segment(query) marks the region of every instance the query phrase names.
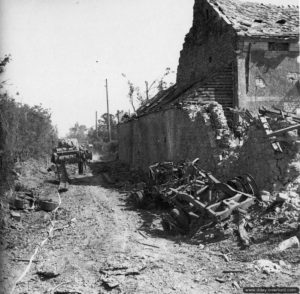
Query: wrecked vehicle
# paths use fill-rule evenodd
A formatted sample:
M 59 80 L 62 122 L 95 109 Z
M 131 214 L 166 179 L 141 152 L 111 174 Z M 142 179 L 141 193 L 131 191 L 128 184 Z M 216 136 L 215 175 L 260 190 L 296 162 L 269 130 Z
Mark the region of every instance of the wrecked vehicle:
M 252 205 L 259 194 L 258 188 L 253 177 L 249 174 L 245 174 L 231 179 L 224 183 L 215 178 L 212 174 L 203 170 L 199 166 L 199 158 L 193 160 L 195 161 L 176 164 L 171 162 L 157 163 L 149 167 L 149 183 L 143 190 L 139 190 L 132 193 L 132 197 L 138 207 L 145 207 L 150 204 L 157 203 L 163 206 L 168 206 L 170 212 L 163 217 L 162 224 L 166 231 L 170 231 L 175 230 L 181 233 L 185 233 L 189 231 L 194 224 L 203 225 L 208 223 L 221 221 L 229 217 L 233 211 L 240 209 L 245 210 Z
M 68 139 L 64 140 L 60 140 L 57 147 L 53 149 L 53 152 L 51 158 L 51 162 L 55 164 L 63 164 L 67 163 L 70 164 L 74 163 L 78 163 L 79 174 L 83 173 L 84 164 L 85 164 L 87 160 L 91 160 L 92 158 L 92 153 L 90 150 L 79 145 L 77 139 Z
M 78 170 L 79 174 L 83 174 L 84 168 L 86 165 L 87 161 L 92 159 L 92 153 L 90 149 L 82 146 L 78 143 L 77 139 L 63 139 L 58 142 L 58 146 L 54 148 L 51 157 L 51 162 L 56 165 L 57 174 L 61 184 L 65 186 L 64 189 L 68 189 L 67 188 L 68 175 L 66 169 L 66 164 L 71 164 L 78 163 Z

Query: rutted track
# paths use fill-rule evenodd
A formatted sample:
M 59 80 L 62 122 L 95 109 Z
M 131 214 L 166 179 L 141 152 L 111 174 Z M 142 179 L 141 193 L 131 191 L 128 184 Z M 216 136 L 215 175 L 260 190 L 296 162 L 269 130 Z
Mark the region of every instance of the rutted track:
M 30 270 L 16 289 L 15 293 L 88 293 L 232 293 L 239 293 L 243 291 L 237 287 L 251 286 L 254 278 L 258 281 L 254 285 L 265 285 L 266 282 L 260 274 L 250 267 L 250 263 L 241 263 L 234 261 L 234 256 L 230 257 L 231 261 L 227 262 L 218 252 L 229 252 L 228 248 L 232 249 L 228 243 L 220 243 L 211 247 L 207 246 L 204 250 L 187 238 L 166 236 L 161 227 L 159 215 L 152 211 L 135 210 L 126 203 L 127 195 L 118 192 L 103 186 L 104 182 L 101 174 L 94 174 L 88 173 L 82 176 L 71 174 L 72 181 L 68 191 L 61 194 L 62 204 L 56 216 L 55 232 L 38 254 Z M 2 284 L 4 289 L 1 293 L 9 293 L 14 283 L 26 266 L 20 259 L 26 259 L 33 254 L 34 245 L 44 238 L 47 233 L 50 224 L 47 220 L 47 213 L 43 213 L 33 223 L 33 218 L 38 212 L 22 213 L 23 228 L 18 237 L 16 245 L 3 251 L 6 262 Z M 280 279 L 285 280 L 285 284 L 295 281 L 293 277 L 283 276 L 278 276 L 270 278 L 270 283 Z M 224 275 L 223 271 L 230 269 L 244 269 L 245 273 Z M 58 186 L 52 185 L 53 192 Z

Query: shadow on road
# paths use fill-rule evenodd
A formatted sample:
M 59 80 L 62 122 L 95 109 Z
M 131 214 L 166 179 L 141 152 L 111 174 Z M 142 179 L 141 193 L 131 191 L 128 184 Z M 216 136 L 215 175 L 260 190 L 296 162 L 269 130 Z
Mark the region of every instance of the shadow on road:
M 107 188 L 112 188 L 112 184 L 107 181 L 103 175 L 109 171 L 109 163 L 97 161 L 91 161 L 93 162 L 89 162 L 87 167 L 82 175 L 79 175 L 77 170 L 75 166 L 67 166 L 67 170 L 69 177 L 69 182 L 71 185 L 80 186 L 101 186 Z M 53 184 L 56 181 L 52 181 Z
M 104 188 L 111 189 L 123 194 L 124 199 L 124 190 L 127 190 L 123 210 L 133 211 L 137 212 L 142 222 L 138 230 L 155 238 L 163 238 L 171 240 L 175 242 L 184 242 L 190 244 L 203 244 L 218 243 L 226 238 L 222 232 L 213 227 L 203 232 L 199 232 L 192 230 L 184 234 L 180 234 L 177 232 L 168 232 L 163 229 L 162 222 L 163 217 L 170 211 L 171 207 L 163 207 L 154 203 L 150 203 L 146 208 L 138 208 L 130 198 L 130 193 L 134 188 L 137 181 L 136 179 L 126 167 L 119 163 L 113 162 L 107 162 L 93 161 L 88 164 L 88 168 L 83 175 L 78 175 L 76 168 L 69 167 L 70 185 L 79 186 L 100 186 Z

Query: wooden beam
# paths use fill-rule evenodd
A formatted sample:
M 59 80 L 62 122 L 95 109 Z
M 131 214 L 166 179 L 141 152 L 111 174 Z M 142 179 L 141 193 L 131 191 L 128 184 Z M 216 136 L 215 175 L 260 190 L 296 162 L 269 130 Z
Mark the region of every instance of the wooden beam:
M 282 116 L 292 118 L 295 122 L 300 123 L 300 118 L 299 116 L 292 113 L 289 113 L 276 108 L 272 109 L 268 109 L 263 107 L 259 109 L 259 113 L 263 115 L 268 114 L 273 114 Z
M 267 136 L 268 137 L 276 136 L 276 135 L 284 133 L 290 131 L 300 128 L 300 124 L 295 124 L 297 125 L 294 125 L 278 130 L 268 133 Z
M 259 118 L 263 126 L 267 136 L 271 135 L 273 133 L 267 120 L 265 116 L 261 115 L 259 115 Z M 281 146 L 279 142 L 271 142 L 273 150 L 279 152 L 283 152 Z

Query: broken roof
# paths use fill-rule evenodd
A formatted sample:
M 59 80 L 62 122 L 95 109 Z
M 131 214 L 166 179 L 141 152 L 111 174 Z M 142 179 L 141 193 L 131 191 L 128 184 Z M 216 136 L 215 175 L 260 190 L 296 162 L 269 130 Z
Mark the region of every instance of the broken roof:
M 177 88 L 176 84 L 172 86 L 165 90 L 161 91 L 152 98 L 146 103 L 140 107 L 137 111 L 137 115 L 139 116 L 153 112 L 161 110 L 165 106 L 172 102 L 172 100 L 176 98 L 175 97 L 174 95 Z
M 179 104 L 184 102 L 187 103 L 202 103 L 210 101 L 217 101 L 216 96 L 222 95 L 225 104 L 224 94 L 223 91 L 228 91 L 226 80 L 224 80 L 224 75 L 228 70 L 231 71 L 231 65 L 224 67 L 218 71 L 213 72 L 202 79 L 198 80 L 184 88 L 180 89 L 178 88 L 177 83 L 167 89 L 159 92 L 152 98 L 146 103 L 137 109 L 137 117 L 142 116 L 151 113 L 175 107 L 179 107 Z M 208 94 L 209 91 L 213 92 L 213 94 Z M 230 78 L 231 80 L 231 73 Z
M 296 39 L 299 37 L 299 6 L 279 6 L 268 4 L 268 5 L 250 2 L 241 2 L 237 0 L 206 0 L 216 12 L 229 24 L 235 29 L 239 36 L 243 36 L 267 38 Z
M 268 4 L 268 5 L 250 2 L 241 2 L 237 0 L 206 0 L 211 6 L 225 22 L 233 27 L 239 36 L 264 38 L 295 39 L 299 39 L 299 6 L 279 6 Z M 199 88 L 205 84 L 205 80 L 211 78 L 210 76 L 205 79 L 197 82 L 184 89 L 179 92 L 176 84 L 166 90 L 160 92 L 137 110 L 137 116 L 141 116 L 168 108 L 174 106 L 179 102 L 183 100 L 193 101 L 194 95 L 198 96 Z
M 200 87 L 204 85 L 215 76 L 219 74 L 219 72 L 216 72 L 202 80 L 198 81 L 179 91 L 178 90 L 177 83 L 167 89 L 162 91 L 158 93 L 146 103 L 137 109 L 137 117 L 141 116 L 155 112 L 178 106 L 178 103 L 183 102 L 183 100 L 193 102 L 201 100 L 202 102 L 210 100 L 215 100 L 210 98 L 203 99 L 203 97 L 199 98 L 199 94 L 198 92 Z M 197 96 L 196 100 L 194 98 Z

